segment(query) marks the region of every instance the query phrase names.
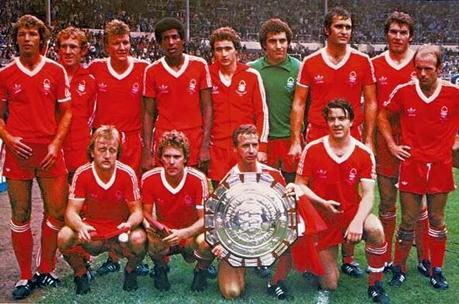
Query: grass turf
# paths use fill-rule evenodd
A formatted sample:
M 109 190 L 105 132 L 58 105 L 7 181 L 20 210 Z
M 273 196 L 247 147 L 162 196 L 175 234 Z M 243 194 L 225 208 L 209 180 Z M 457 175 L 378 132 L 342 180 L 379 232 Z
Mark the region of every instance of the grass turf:
M 153 286 L 153 280 L 148 276 L 138 278 L 139 289 L 135 292 L 126 292 L 122 290 L 123 276 L 123 271 L 96 278 L 91 284 L 91 293 L 81 296 L 76 296 L 74 290 L 73 276 L 70 272 L 63 275 L 63 287 L 45 290 L 41 297 L 37 301 L 45 303 L 172 303 L 182 304 L 187 303 L 227 303 L 220 295 L 216 280 L 208 280 L 208 288 L 205 292 L 199 293 L 191 292 L 190 287 L 193 277 L 193 265 L 184 263 L 181 256 L 174 256 L 171 261 L 170 266 L 169 280 L 173 287 L 167 292 L 159 292 Z M 434 290 L 430 285 L 429 280 L 418 273 L 416 267 L 416 249 L 412 248 L 408 264 L 409 268 L 407 279 L 402 288 L 395 288 L 388 286 L 387 282 L 392 277 L 390 273 L 384 275 L 385 288 L 391 299 L 391 303 L 423 303 L 448 304 L 457 303 L 459 295 L 459 206 L 459 190 L 450 194 L 446 211 L 446 221 L 449 231 L 444 273 L 450 285 L 449 289 L 445 291 Z M 367 282 L 366 277 L 357 279 L 341 275 L 338 289 L 331 296 L 331 303 L 369 303 L 371 299 L 367 298 Z M 316 303 L 317 288 L 315 284 L 309 280 L 305 279 L 299 273 L 291 272 L 286 282 L 289 289 L 295 299 L 289 303 Z M 266 281 L 257 277 L 252 269 L 248 269 L 246 273 L 246 291 L 243 297 L 233 302 L 236 303 L 273 303 L 278 301 L 266 294 Z M 366 263 L 363 248 L 363 242 L 356 246 L 356 259 L 365 269 Z M 95 259 L 95 269 L 107 258 L 105 254 Z M 459 181 L 459 171 L 455 170 L 456 181 Z M 377 202 L 374 210 L 376 214 Z

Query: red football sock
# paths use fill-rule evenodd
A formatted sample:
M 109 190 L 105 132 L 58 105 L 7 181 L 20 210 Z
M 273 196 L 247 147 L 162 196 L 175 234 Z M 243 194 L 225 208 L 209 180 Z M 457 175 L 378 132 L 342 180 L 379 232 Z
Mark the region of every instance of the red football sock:
M 42 225 L 40 254 L 37 256 L 38 272 L 43 273 L 49 273 L 53 271 L 55 267 L 56 262 L 56 258 L 55 256 L 57 248 L 57 235 L 59 231 L 65 224 L 54 217 L 48 216 L 43 219 Z
M 369 272 L 368 276 L 368 280 L 369 286 L 373 286 L 376 282 L 382 280 L 385 261 L 384 260 L 388 245 L 385 241 L 382 245 L 374 245 L 366 244 L 365 249 Z
M 292 267 L 292 262 L 290 252 L 285 252 L 279 259 L 277 267 L 275 272 L 272 278 L 272 283 L 277 285 L 279 281 L 282 281 L 286 279 Z
M 432 261 L 432 269 L 435 267 L 442 267 L 446 248 L 447 234 L 447 230 L 446 226 L 440 228 L 429 227 L 429 233 L 430 238 L 429 242 Z
M 395 231 L 396 221 L 396 210 L 394 207 L 393 210 L 390 210 L 385 213 L 380 213 L 379 218 L 383 226 L 384 233 L 386 242 L 388 244 L 386 253 L 384 259 L 385 263 L 390 263 L 392 260 L 392 252 L 393 236 Z
M 352 264 L 354 261 L 354 254 L 355 244 L 346 242 L 343 242 L 341 246 L 343 264 L 344 263 Z
M 394 266 L 400 266 L 403 273 L 407 271 L 406 262 L 408 256 L 411 248 L 413 244 L 414 234 L 414 230 L 405 230 L 401 228 L 398 230 L 395 248 L 394 262 Z
M 21 279 L 29 280 L 32 279 L 32 262 L 33 240 L 30 224 L 30 222 L 20 223 L 11 219 L 10 223 L 11 235 L 12 242 L 15 255 L 20 269 L 21 275 Z
M 416 238 L 416 246 L 419 263 L 424 260 L 430 260 L 429 241 L 429 233 L 428 235 L 429 224 L 427 208 L 421 210 L 417 223 L 415 236 Z

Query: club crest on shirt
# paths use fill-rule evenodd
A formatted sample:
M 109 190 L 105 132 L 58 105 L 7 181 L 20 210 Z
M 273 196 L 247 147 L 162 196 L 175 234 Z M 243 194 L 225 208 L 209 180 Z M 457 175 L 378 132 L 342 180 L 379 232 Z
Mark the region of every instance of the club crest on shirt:
M 320 84 L 324 83 L 324 76 L 319 74 L 314 76 L 314 81 L 316 84 Z
M 357 175 L 357 169 L 355 168 L 351 168 L 349 172 L 348 178 L 348 182 L 350 183 L 354 183 L 356 179 Z
M 193 198 L 189 195 L 185 195 L 184 200 L 185 205 L 188 206 L 192 206 L 193 204 Z
M 123 200 L 124 195 L 123 197 L 123 192 L 121 191 L 116 191 L 115 196 L 118 201 L 123 201 L 124 199 Z
M 442 106 L 440 110 L 440 120 L 443 121 L 447 120 L 448 116 L 448 107 L 446 106 Z
M 79 82 L 77 86 L 77 93 L 81 96 L 86 94 L 86 82 L 83 80 Z
M 98 83 L 98 90 L 101 92 L 107 92 L 108 87 L 106 83 L 102 82 Z
M 13 86 L 12 91 L 13 89 L 13 94 L 15 94 L 15 95 L 20 93 L 22 90 L 22 85 L 20 84 L 15 83 Z
M 43 81 L 43 89 L 46 95 L 50 92 L 51 88 L 51 83 L 49 79 L 45 78 Z
M 354 86 L 356 84 L 357 80 L 357 73 L 355 71 L 351 71 L 349 74 L 348 79 L 349 84 L 352 86 Z
M 287 80 L 285 88 L 286 88 L 286 89 L 289 93 L 293 91 L 294 89 L 295 83 L 295 79 L 293 77 L 289 77 Z
M 196 86 L 197 84 L 195 79 L 191 79 L 188 86 L 188 90 L 189 94 L 194 94 L 196 91 Z
M 131 89 L 131 93 L 135 95 L 139 95 L 138 94 L 140 90 L 140 88 L 139 83 L 135 82 L 132 86 Z
M 243 80 L 241 80 L 238 85 L 237 90 L 238 91 L 236 91 L 239 96 L 243 96 L 243 95 L 247 94 L 246 87 L 246 82 Z

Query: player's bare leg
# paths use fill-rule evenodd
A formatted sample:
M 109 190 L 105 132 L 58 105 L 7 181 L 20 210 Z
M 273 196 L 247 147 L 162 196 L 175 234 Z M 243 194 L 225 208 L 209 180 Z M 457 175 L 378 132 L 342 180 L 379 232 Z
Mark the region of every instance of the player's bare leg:
M 219 288 L 221 293 L 224 298 L 229 300 L 239 298 L 244 291 L 245 287 L 245 268 L 242 267 L 238 268 L 232 266 L 224 260 L 220 260 L 218 268 L 218 282 Z
M 406 278 L 406 261 L 413 243 L 416 225 L 422 205 L 422 195 L 406 192 L 400 192 L 400 200 L 402 212 L 402 218 L 397 235 L 393 267 L 393 276 L 391 281 L 389 284 L 392 286 L 400 287 Z

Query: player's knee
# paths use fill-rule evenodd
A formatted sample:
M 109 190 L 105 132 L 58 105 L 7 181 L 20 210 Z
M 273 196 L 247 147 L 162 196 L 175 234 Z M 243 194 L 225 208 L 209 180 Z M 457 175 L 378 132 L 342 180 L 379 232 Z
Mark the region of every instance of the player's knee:
M 429 215 L 429 223 L 431 227 L 436 228 L 440 228 L 445 226 L 445 222 L 444 215 L 431 212 Z
M 206 251 L 211 249 L 210 248 L 209 244 L 205 241 L 205 237 L 204 233 L 200 233 L 195 239 L 195 240 L 198 250 L 202 251 Z
M 380 217 L 384 217 L 395 216 L 396 214 L 396 208 L 395 201 L 390 201 L 392 202 L 387 201 L 383 201 L 383 199 L 381 199 L 379 206 L 379 213 Z
M 234 283 L 232 284 L 228 284 L 224 286 L 221 286 L 220 289 L 222 295 L 225 299 L 230 300 L 235 299 L 241 296 L 242 292 L 242 288 L 236 284 Z
M 25 206 L 23 206 L 13 205 L 11 210 L 12 212 L 12 221 L 17 225 L 23 225 L 29 222 L 31 218 L 31 209 Z
M 325 290 L 328 290 L 333 291 L 337 289 L 338 285 L 338 278 L 334 276 L 325 276 L 320 278 L 320 287 Z M 339 277 L 339 274 L 338 275 Z
M 146 239 L 146 235 L 142 228 L 138 228 L 131 232 L 129 236 L 129 241 L 132 246 L 136 247 L 140 247 L 145 245 Z
M 414 214 L 410 212 L 403 212 L 402 215 L 401 222 L 400 226 L 404 228 L 406 230 L 413 230 L 415 227 L 418 219 L 417 214 Z
M 57 238 L 57 244 L 59 249 L 62 250 L 66 250 L 70 248 L 73 242 L 74 237 L 74 233 L 72 229 L 68 226 L 64 226 L 59 232 Z

